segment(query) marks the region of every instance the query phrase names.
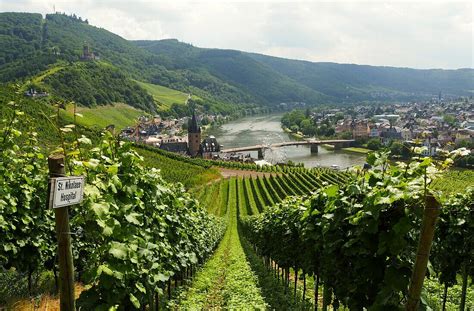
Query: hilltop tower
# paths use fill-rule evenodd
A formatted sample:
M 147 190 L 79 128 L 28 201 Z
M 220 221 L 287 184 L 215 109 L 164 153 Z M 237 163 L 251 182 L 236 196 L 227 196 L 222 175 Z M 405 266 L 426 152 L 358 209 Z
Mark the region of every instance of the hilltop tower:
M 83 59 L 90 59 L 91 54 L 89 45 L 85 42 L 84 41 L 83 50 L 83 56 L 82 54 Z
M 201 128 L 198 126 L 196 117 L 194 112 L 193 110 L 192 118 L 188 124 L 188 151 L 189 155 L 194 156 L 198 155 L 198 154 L 200 150 L 201 136 Z
M 80 58 L 81 58 L 81 60 L 89 61 L 92 60 L 97 60 L 101 58 L 93 52 L 92 49 L 87 42 L 84 42 L 83 49 L 83 53 Z

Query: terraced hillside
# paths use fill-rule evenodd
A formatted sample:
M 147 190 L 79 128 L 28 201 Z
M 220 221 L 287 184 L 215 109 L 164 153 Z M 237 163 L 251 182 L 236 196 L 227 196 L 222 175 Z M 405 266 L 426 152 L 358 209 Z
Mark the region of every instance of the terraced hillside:
M 351 176 L 350 173 L 336 171 L 326 168 L 316 168 L 311 170 L 303 168 L 294 168 L 288 173 L 274 173 L 267 177 L 260 176 L 256 177 L 233 177 L 230 179 L 225 179 L 207 186 L 203 187 L 195 193 L 196 197 L 209 212 L 221 216 L 226 214 L 227 205 L 219 200 L 222 196 L 226 197 L 229 180 L 234 181 L 235 179 L 236 189 L 237 203 L 239 207 L 239 213 L 243 215 L 251 215 L 260 213 L 267 206 L 273 205 L 280 202 L 288 196 L 297 195 L 305 195 L 324 185 L 331 184 L 342 184 L 345 180 Z

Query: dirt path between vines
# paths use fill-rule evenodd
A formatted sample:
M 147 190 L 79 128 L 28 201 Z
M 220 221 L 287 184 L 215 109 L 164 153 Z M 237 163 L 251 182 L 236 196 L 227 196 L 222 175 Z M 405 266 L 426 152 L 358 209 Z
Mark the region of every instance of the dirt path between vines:
M 240 239 L 237 226 L 237 207 L 234 201 L 234 204 L 229 204 L 227 230 L 218 248 L 214 254 L 197 273 L 190 286 L 179 301 L 176 302 L 178 309 L 187 310 L 191 309 L 202 310 L 245 310 L 249 308 L 260 310 L 265 310 L 267 306 L 261 293 L 261 289 L 257 286 L 258 280 L 246 258 Z

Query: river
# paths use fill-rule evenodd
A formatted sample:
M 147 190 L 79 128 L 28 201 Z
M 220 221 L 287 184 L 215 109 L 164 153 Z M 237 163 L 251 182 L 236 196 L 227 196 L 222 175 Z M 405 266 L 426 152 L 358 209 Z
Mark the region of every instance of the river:
M 210 129 L 207 134 L 214 135 L 219 143 L 226 149 L 236 147 L 242 147 L 260 144 L 269 144 L 297 140 L 291 135 L 283 131 L 280 121 L 283 114 L 271 114 L 269 115 L 261 115 L 242 118 L 229 122 L 219 127 Z M 328 167 L 332 165 L 337 165 L 341 168 L 346 168 L 355 165 L 362 165 L 365 161 L 365 155 L 343 151 L 333 151 L 320 146 L 318 154 L 311 154 L 309 146 L 290 146 L 286 147 L 271 149 L 265 151 L 265 160 L 274 163 L 290 160 L 297 163 L 302 163 L 307 167 L 312 167 L 321 166 Z M 249 152 L 253 157 L 257 157 L 257 152 Z

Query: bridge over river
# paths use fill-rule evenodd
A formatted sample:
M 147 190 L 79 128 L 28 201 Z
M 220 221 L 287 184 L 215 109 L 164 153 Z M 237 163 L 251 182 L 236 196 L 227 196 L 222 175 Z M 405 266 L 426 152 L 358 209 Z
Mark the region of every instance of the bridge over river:
M 263 159 L 265 150 L 270 149 L 288 146 L 302 146 L 309 145 L 312 153 L 318 153 L 318 146 L 321 144 L 329 144 L 334 146 L 336 150 L 346 146 L 350 146 L 355 140 L 349 140 L 335 139 L 333 140 L 311 140 L 293 141 L 277 143 L 270 144 L 264 145 L 262 144 L 250 146 L 225 149 L 221 150 L 221 152 L 228 153 L 233 153 L 251 151 L 258 151 L 258 159 Z

